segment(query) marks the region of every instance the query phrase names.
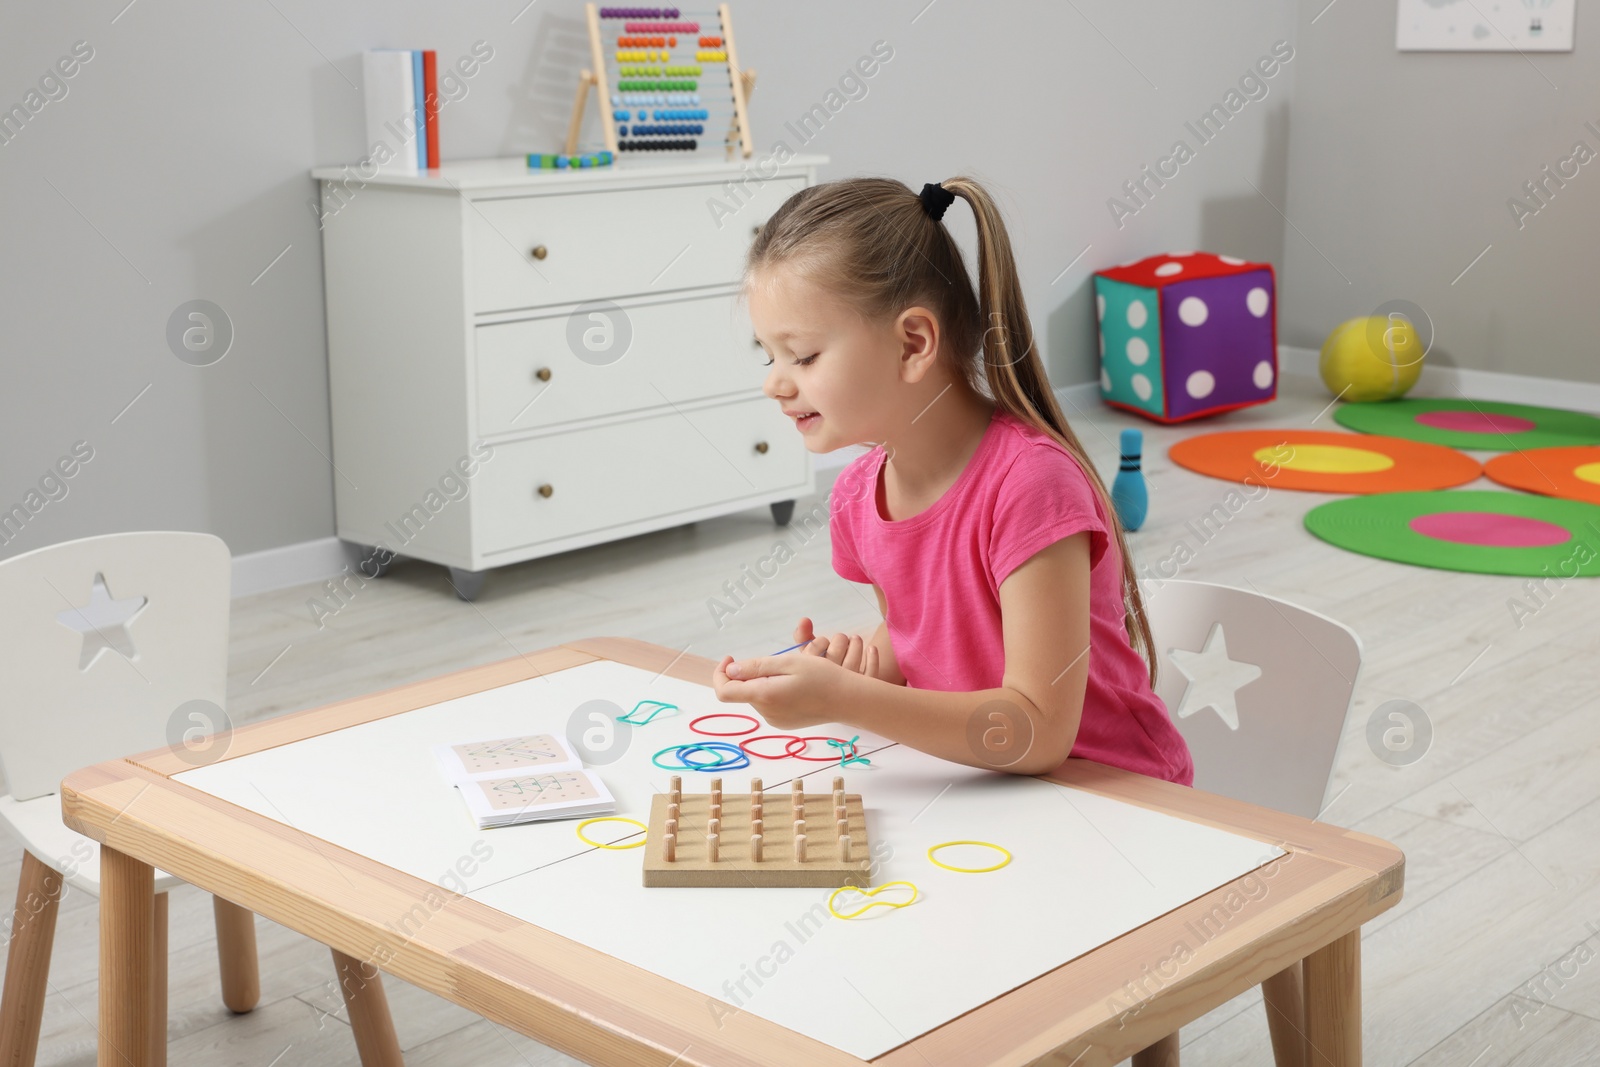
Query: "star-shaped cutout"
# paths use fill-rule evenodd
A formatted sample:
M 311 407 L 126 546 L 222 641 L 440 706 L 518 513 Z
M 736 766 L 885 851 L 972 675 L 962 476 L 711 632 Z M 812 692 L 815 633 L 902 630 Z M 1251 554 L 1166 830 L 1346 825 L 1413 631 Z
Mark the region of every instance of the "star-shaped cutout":
M 1176 713 L 1179 718 L 1184 718 L 1210 707 L 1230 730 L 1239 730 L 1239 719 L 1236 699 L 1237 691 L 1262 676 L 1262 669 L 1257 665 L 1229 659 L 1221 622 L 1213 625 L 1204 647 L 1200 652 L 1172 648 L 1169 653 L 1174 663 L 1189 681 Z
M 79 671 L 87 670 L 102 651 L 111 650 L 131 661 L 137 654 L 126 626 L 144 609 L 148 598 L 138 596 L 119 600 L 113 599 L 101 573 L 95 573 L 89 603 L 83 607 L 73 607 L 56 615 L 59 623 L 83 635 Z

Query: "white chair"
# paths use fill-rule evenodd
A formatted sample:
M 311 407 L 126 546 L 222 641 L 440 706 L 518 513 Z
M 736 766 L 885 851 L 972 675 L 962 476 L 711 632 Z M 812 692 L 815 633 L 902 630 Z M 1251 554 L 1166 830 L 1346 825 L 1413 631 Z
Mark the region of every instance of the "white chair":
M 1360 638 L 1348 627 L 1315 611 L 1260 593 L 1206 582 L 1145 580 L 1139 584 L 1158 656 L 1157 690 L 1194 757 L 1194 787 L 1314 820 L 1327 806 L 1337 748 L 1345 727 L 1362 656 Z M 1298 963 L 1262 983 L 1277 1067 L 1301 1067 L 1306 1061 L 1301 967 Z M 1137 1066 L 1177 1063 L 1175 1033 L 1161 1052 L 1134 1058 Z
M 104 535 L 48 546 L 0 562 L 0 676 L 8 682 L 0 709 L 0 758 L 11 794 L 0 798 L 0 817 L 25 847 L 0 1009 L 0 1065 L 27 1067 L 35 1062 L 57 914 L 63 884 L 99 897 L 100 855 L 96 842 L 65 827 L 57 794 L 61 778 L 77 768 L 172 744 L 187 752 L 190 738 L 224 730 L 232 558 L 224 541 L 208 534 L 152 531 Z M 234 1012 L 249 1012 L 260 998 L 253 913 L 214 897 L 223 1002 Z M 167 891 L 184 883 L 172 874 L 155 871 L 152 1064 L 165 1064 L 167 1008 Z M 363 1058 L 363 1063 L 399 1062 L 381 984 L 360 989 L 361 1004 L 350 1003 L 351 990 L 342 984 L 355 1026 L 357 1013 L 386 1027 L 394 1058 Z

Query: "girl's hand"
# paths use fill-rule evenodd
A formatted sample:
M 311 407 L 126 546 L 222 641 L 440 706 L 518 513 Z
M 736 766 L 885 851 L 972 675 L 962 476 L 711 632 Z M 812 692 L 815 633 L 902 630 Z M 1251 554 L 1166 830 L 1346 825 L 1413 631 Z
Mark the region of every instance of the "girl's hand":
M 726 655 L 714 671 L 713 687 L 720 701 L 749 703 L 775 729 L 790 732 L 838 720 L 845 703 L 841 698 L 851 675 L 825 656 L 788 654 L 736 661 Z
M 877 648 L 859 635 L 834 634 L 831 638 L 814 636 L 812 621 L 807 617 L 802 617 L 794 630 L 793 638 L 795 642 L 807 642 L 806 647 L 796 650 L 799 654 L 823 657 L 853 673 L 863 674 L 874 678 L 878 677 L 879 656 Z

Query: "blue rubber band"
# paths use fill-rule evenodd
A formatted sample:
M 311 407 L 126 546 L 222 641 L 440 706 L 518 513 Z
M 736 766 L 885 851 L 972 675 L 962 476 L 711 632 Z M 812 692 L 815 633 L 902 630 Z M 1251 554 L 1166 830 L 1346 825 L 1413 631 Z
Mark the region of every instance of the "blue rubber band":
M 689 770 L 710 771 L 748 768 L 751 764 L 749 756 L 736 746 L 722 742 L 705 742 L 669 746 L 660 750 L 652 756 L 652 763 L 659 768 L 671 770 Z M 702 764 L 694 764 L 688 760 L 687 753 L 699 750 L 713 751 L 719 749 L 742 757 L 742 762 L 729 761 L 726 757 L 714 763 Z M 659 757 L 671 751 L 680 761 L 680 765 L 668 765 L 660 763 Z

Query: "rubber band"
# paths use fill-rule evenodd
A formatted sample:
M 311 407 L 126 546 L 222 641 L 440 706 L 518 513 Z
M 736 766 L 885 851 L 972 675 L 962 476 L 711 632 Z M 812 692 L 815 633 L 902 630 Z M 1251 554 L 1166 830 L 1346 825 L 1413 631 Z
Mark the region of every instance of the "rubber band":
M 938 867 L 961 873 L 984 873 L 998 870 L 1011 862 L 1012 854 L 1003 847 L 989 842 L 970 840 L 958 840 L 937 844 L 928 849 L 928 859 Z M 1005 855 L 1005 859 L 993 866 L 976 868 L 966 868 L 949 865 L 934 858 L 934 852 L 944 848 L 958 845 L 975 845 L 997 850 Z
M 786 745 L 786 756 L 807 761 L 822 762 L 831 762 L 838 757 L 833 755 L 819 756 L 807 756 L 802 754 L 811 740 L 837 741 L 850 746 L 852 758 L 856 754 L 854 741 L 847 742 L 822 735 L 812 735 L 803 737 L 796 737 Z M 801 744 L 800 752 L 792 751 L 792 747 L 797 742 Z
M 875 888 L 864 888 L 853 886 L 844 886 L 833 891 L 828 899 L 828 910 L 834 917 L 842 919 L 853 919 L 875 906 L 885 906 L 897 909 L 910 905 L 918 899 L 919 892 L 916 886 L 908 881 L 894 881 Z M 879 892 L 897 886 L 909 886 L 912 891 L 911 899 L 901 902 L 882 900 L 872 900 L 856 910 L 843 915 L 835 909 L 834 902 L 839 894 L 853 890 L 867 897 L 875 897 Z
M 690 721 L 689 728 L 694 731 L 704 735 L 717 737 L 730 736 L 741 736 L 752 733 L 759 729 L 761 725 L 759 720 L 752 716 L 741 713 L 713 713 L 700 716 Z M 721 717 L 735 717 L 745 719 L 752 724 L 749 729 L 729 732 L 721 732 L 699 729 L 696 724 L 707 719 L 715 719 Z
M 651 758 L 653 765 L 666 770 L 694 770 L 711 771 L 727 769 L 742 769 L 751 766 L 748 755 L 734 745 L 722 742 L 703 742 L 668 746 L 655 753 Z M 743 763 L 724 757 L 713 763 L 701 764 L 694 764 L 687 759 L 686 752 L 699 750 L 714 751 L 719 749 L 731 755 L 737 755 L 743 759 Z M 660 757 L 671 751 L 680 761 L 678 765 L 669 765 L 660 763 Z
M 583 832 L 585 828 L 591 824 L 608 821 L 617 821 L 630 823 L 636 826 L 641 830 L 648 832 L 648 828 L 643 823 L 631 818 L 614 816 L 602 816 L 588 819 L 580 822 L 576 828 L 577 836 L 585 843 L 597 848 L 612 850 L 623 850 L 643 846 L 646 842 L 645 838 L 631 844 L 620 845 L 600 843 L 585 836 Z
M 840 749 L 841 768 L 857 762 L 870 765 L 870 759 L 857 755 L 846 755 L 843 750 L 848 745 L 854 750 L 860 735 L 856 735 L 847 742 L 837 739 L 827 738 L 827 744 Z
M 718 742 L 679 745 L 678 758 L 692 769 L 703 770 L 740 769 L 750 766 L 750 758 L 734 745 Z M 734 763 L 724 756 L 714 763 L 700 764 L 693 764 L 689 757 L 693 751 L 725 751 L 742 759 L 744 763 Z
M 653 700 L 641 700 L 629 712 L 617 717 L 616 721 L 639 726 L 646 725 L 667 709 L 680 710 L 677 705 Z M 646 705 L 657 705 L 647 717 L 641 720 L 632 717 L 638 710 Z
M 776 760 L 788 758 L 787 754 L 774 756 L 756 752 L 748 746 L 757 741 L 772 739 L 786 739 L 790 742 L 800 739 L 795 735 L 773 734 L 747 738 L 738 743 L 738 747 L 747 754 L 759 758 L 770 760 Z

